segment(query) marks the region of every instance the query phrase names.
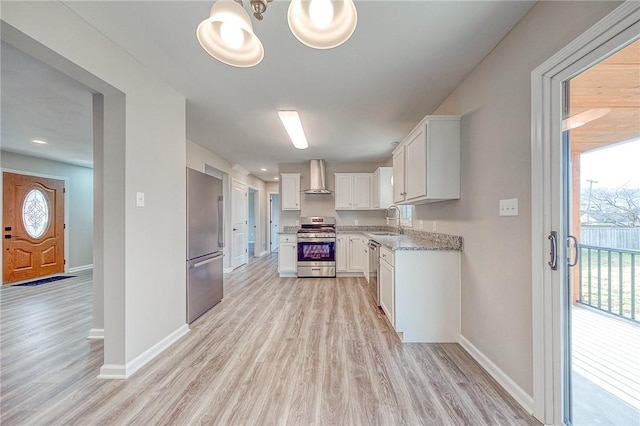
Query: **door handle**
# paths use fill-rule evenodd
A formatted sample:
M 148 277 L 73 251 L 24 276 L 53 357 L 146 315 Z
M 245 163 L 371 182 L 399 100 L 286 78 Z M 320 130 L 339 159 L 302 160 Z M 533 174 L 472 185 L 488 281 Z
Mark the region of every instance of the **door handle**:
M 551 231 L 550 236 L 549 234 L 548 238 L 550 242 L 550 260 L 548 263 L 552 270 L 557 270 L 557 232 L 555 231 Z
M 574 236 L 570 235 L 567 238 L 568 247 L 570 250 L 571 244 L 571 240 L 572 242 L 573 240 L 575 253 L 573 261 L 570 261 L 568 264 L 569 267 L 573 267 L 577 265 L 579 258 L 579 247 L 577 239 Z
M 231 229 L 234 231 L 235 231 L 239 230 L 236 228 Z

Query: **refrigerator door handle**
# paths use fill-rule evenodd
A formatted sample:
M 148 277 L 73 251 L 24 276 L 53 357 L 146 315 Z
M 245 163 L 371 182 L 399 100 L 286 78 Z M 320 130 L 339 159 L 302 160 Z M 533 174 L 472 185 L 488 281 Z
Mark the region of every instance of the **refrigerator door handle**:
M 190 265 L 190 268 L 196 268 L 212 262 L 216 260 L 221 257 L 222 257 L 222 255 L 218 255 L 218 256 L 213 257 L 203 261 L 195 263 Z
M 220 248 L 224 248 L 224 241 L 225 225 L 223 219 L 224 196 L 218 196 L 218 224 L 219 228 L 218 235 L 218 244 Z

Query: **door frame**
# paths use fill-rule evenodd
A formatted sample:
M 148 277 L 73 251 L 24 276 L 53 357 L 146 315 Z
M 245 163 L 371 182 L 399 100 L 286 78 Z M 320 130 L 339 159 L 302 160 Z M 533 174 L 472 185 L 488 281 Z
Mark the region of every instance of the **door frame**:
M 273 218 L 272 195 L 278 195 L 280 198 L 280 193 L 276 191 L 268 191 L 267 194 L 269 206 L 268 207 L 268 226 L 269 230 L 268 235 L 268 249 L 267 251 L 270 255 L 273 251 L 273 241 L 278 241 L 278 237 L 272 238 L 272 222 Z M 279 204 L 281 203 L 281 199 L 279 199 Z
M 40 173 L 22 170 L 7 168 L 0 168 L 0 172 L 5 172 L 43 178 L 54 179 L 64 181 L 64 186 L 65 190 L 63 195 L 64 203 L 64 224 L 65 224 L 63 233 L 64 255 L 64 273 L 69 273 L 69 249 L 69 220 L 70 214 L 69 191 L 66 190 L 69 186 L 69 177 L 65 177 Z M 4 184 L 3 182 L 2 187 L 4 192 Z M 91 203 L 93 203 L 92 199 Z
M 260 189 L 251 185 L 247 184 L 248 197 L 252 197 L 251 192 L 253 189 L 254 215 L 254 219 L 253 217 L 255 227 L 254 238 L 254 251 L 253 256 L 257 258 L 265 254 L 263 252 L 261 249 L 262 244 L 264 236 L 265 235 L 261 235 L 262 230 L 261 227 L 261 220 L 260 197 L 261 192 Z M 247 202 L 247 216 L 248 218 L 250 213 L 249 206 L 249 202 Z M 248 252 L 248 237 L 247 239 L 247 254 Z M 258 242 L 261 245 L 258 248 Z M 248 236 L 248 229 L 247 231 L 247 238 Z
M 552 229 L 558 231 L 559 241 L 566 235 L 562 218 L 564 192 L 561 186 L 563 158 L 562 149 L 562 83 L 602 60 L 610 54 L 637 39 L 640 31 L 640 2 L 628 1 L 621 5 L 572 42 L 533 71 L 531 76 L 532 106 L 531 128 L 532 134 L 532 188 L 532 293 L 533 333 L 533 388 L 534 416 L 545 424 L 563 424 L 563 369 L 563 328 L 566 324 L 562 317 L 563 299 L 562 285 L 566 270 L 565 262 L 558 262 L 558 270 L 552 272 L 547 265 L 549 250 L 547 236 Z M 567 252 L 565 244 L 558 244 L 558 259 L 566 259 Z

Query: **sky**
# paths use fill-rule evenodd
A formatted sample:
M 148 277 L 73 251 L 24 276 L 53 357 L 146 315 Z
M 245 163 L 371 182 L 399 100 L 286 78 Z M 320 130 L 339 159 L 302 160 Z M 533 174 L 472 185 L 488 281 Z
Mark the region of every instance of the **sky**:
M 589 152 L 581 155 L 580 171 L 582 188 L 587 188 L 589 184 L 588 180 L 595 180 L 593 186 L 612 188 L 616 188 L 628 183 L 630 188 L 640 188 L 640 137 L 629 141 Z

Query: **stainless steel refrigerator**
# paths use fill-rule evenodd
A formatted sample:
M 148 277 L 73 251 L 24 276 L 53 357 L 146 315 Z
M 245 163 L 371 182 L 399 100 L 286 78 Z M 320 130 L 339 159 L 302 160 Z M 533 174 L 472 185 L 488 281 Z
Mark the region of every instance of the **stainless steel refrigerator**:
M 187 322 L 190 324 L 223 299 L 223 262 L 224 230 L 223 209 L 224 205 L 222 180 L 212 176 L 187 168 L 187 253 L 186 257 L 187 279 Z

